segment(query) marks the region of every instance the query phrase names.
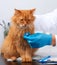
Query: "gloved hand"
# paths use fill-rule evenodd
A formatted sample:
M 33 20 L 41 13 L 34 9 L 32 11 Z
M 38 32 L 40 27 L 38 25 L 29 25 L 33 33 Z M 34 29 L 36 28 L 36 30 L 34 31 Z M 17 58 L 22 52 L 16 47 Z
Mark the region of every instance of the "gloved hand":
M 31 48 L 40 48 L 47 45 L 51 45 L 52 41 L 52 35 L 50 34 L 41 33 L 37 33 L 31 34 L 28 32 L 29 33 L 25 33 L 23 37 L 24 37 L 25 41 L 26 39 Z

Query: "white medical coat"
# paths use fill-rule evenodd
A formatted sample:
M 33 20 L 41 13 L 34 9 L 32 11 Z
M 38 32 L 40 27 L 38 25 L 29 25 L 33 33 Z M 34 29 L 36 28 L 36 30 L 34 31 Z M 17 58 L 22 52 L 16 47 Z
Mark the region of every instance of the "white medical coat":
M 52 12 L 42 15 L 35 15 L 36 17 L 34 24 L 35 26 L 35 32 L 41 32 L 48 33 L 57 34 L 57 9 Z M 55 47 L 51 46 L 45 46 L 41 48 L 39 48 L 39 50 L 35 53 L 36 55 L 45 56 L 49 55 L 53 56 L 57 56 L 57 44 Z

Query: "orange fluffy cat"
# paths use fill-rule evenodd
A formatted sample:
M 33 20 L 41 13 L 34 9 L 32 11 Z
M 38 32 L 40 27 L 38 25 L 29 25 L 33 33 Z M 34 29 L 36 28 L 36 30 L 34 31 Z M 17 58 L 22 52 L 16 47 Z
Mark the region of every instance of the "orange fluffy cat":
M 18 58 L 20 55 L 22 59 L 22 62 L 31 62 L 32 60 L 32 56 L 35 51 L 35 49 L 31 49 L 26 40 L 23 39 L 23 36 L 25 32 L 30 32 L 32 35 L 34 32 L 34 26 L 33 21 L 34 23 L 35 17 L 34 18 L 33 14 L 35 10 L 36 9 L 26 10 L 19 10 L 15 9 L 15 12 L 13 17 L 12 18 L 12 22 L 10 23 L 12 23 L 10 27 L 8 35 L 6 37 L 2 46 L 2 52 L 5 59 L 8 59 L 9 58 L 13 60 L 13 61 L 17 59 L 15 58 Z

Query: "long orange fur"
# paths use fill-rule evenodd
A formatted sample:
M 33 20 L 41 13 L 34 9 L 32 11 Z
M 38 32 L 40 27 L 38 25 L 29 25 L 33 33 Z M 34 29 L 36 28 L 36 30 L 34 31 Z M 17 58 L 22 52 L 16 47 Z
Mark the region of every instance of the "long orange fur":
M 22 59 L 22 62 L 31 62 L 32 60 L 32 55 L 35 51 L 35 49 L 31 49 L 26 40 L 23 39 L 23 36 L 25 32 L 30 32 L 32 35 L 34 32 L 34 24 L 33 23 L 35 19 L 35 17 L 33 16 L 35 9 L 27 10 L 19 10 L 15 9 L 15 12 L 13 16 L 12 17 L 12 22 L 10 23 L 12 23 L 10 27 L 8 35 L 6 37 L 2 46 L 2 52 L 5 59 L 12 58 L 10 59 L 16 60 L 16 57 L 17 59 L 20 55 Z

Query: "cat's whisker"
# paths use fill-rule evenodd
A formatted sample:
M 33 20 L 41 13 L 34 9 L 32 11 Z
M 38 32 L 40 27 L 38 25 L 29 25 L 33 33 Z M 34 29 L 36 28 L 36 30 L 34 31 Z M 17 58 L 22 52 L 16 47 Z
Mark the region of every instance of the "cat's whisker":
M 19 29 L 24 29 L 28 28 L 28 26 L 18 26 Z
M 34 25 L 29 24 L 28 27 L 32 27 Z

